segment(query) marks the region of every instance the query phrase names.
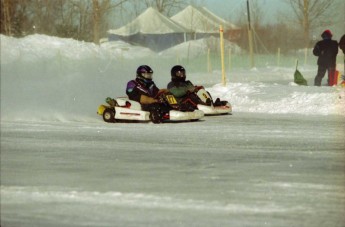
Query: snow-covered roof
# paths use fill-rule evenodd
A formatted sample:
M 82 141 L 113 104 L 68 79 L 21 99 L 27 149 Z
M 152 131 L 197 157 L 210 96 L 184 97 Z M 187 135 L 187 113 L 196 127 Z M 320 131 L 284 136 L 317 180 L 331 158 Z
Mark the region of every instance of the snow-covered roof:
M 202 8 L 196 8 L 190 5 L 183 10 L 175 15 L 171 17 L 172 20 L 185 27 L 197 33 L 218 33 L 220 25 L 222 25 L 224 30 L 228 30 L 237 29 L 237 27 L 229 22 L 217 16 L 204 7 Z
M 189 31 L 189 30 L 173 21 L 169 18 L 160 13 L 156 10 L 154 8 L 150 7 L 136 18 L 128 24 L 117 29 L 109 30 L 108 33 L 123 36 L 127 36 L 139 33 L 144 34 L 159 34 L 180 33 L 185 33 Z

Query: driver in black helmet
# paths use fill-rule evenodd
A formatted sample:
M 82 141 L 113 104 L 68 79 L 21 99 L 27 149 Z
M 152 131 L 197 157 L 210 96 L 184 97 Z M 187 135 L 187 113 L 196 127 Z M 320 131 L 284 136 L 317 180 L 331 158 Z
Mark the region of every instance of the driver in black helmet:
M 180 65 L 176 65 L 172 67 L 171 72 L 171 82 L 168 83 L 167 87 L 169 91 L 170 92 L 182 103 L 190 103 L 195 107 L 202 102 L 199 98 L 196 93 L 200 88 L 205 88 L 202 86 L 195 86 L 191 81 L 187 80 L 186 79 L 186 71 L 184 67 Z M 220 101 L 218 97 L 216 101 L 213 105 L 216 106 L 224 105 L 224 101 Z M 213 101 L 209 98 L 208 98 L 205 103 L 201 103 L 210 106 L 212 102 Z
M 171 82 L 168 83 L 167 87 L 170 93 L 171 92 L 180 102 L 181 103 L 191 103 L 195 108 L 200 101 L 196 94 L 197 88 L 193 83 L 188 80 L 186 80 L 186 70 L 180 65 L 175 65 L 171 70 Z M 210 99 L 209 102 L 211 101 Z
M 161 92 L 167 92 L 167 89 L 160 89 L 157 87 L 152 79 L 153 70 L 147 65 L 142 65 L 137 68 L 136 75 L 136 79 L 128 82 L 126 89 L 126 93 L 130 99 L 139 102 L 142 106 L 143 110 L 149 110 L 156 106 L 156 108 L 159 106 L 164 109 L 164 104 L 161 103 L 157 96 Z

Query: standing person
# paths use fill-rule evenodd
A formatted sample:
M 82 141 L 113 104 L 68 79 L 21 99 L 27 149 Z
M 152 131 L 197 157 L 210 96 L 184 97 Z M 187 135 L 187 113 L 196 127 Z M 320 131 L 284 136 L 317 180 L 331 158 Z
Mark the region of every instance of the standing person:
M 330 30 L 326 30 L 321 34 L 322 40 L 317 42 L 314 47 L 313 52 L 314 55 L 319 57 L 317 62 L 318 66 L 318 71 L 314 81 L 314 85 L 317 86 L 321 86 L 321 82 L 323 78 L 325 75 L 326 71 L 328 71 L 328 80 L 335 73 L 336 63 L 336 57 L 338 53 L 338 45 L 337 41 L 333 40 L 332 39 L 332 35 L 333 36 Z

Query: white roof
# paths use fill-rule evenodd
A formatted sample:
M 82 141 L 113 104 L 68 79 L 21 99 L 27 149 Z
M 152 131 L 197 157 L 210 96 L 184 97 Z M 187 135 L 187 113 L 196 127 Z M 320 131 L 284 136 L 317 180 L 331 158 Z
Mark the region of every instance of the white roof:
M 234 25 L 217 16 L 204 7 L 198 9 L 190 5 L 183 10 L 179 13 L 171 17 L 172 20 L 189 29 L 197 33 L 218 33 L 219 31 L 220 25 L 222 25 L 224 30 L 238 29 L 235 25 Z
M 218 22 L 229 29 L 239 29 L 239 27 L 237 27 L 237 26 L 233 24 L 228 21 L 224 20 L 223 18 L 219 17 L 212 12 L 207 9 L 206 7 L 202 7 L 200 10 L 203 14 L 204 12 L 206 17 L 207 16 L 213 20 Z
M 179 33 L 183 33 L 188 32 L 188 29 L 178 24 L 167 17 L 163 15 L 156 10 L 154 8 L 150 7 L 136 18 L 132 21 L 126 25 L 117 29 L 109 30 L 108 33 L 113 34 L 124 36 L 127 36 L 139 33 L 146 34 L 158 34 Z

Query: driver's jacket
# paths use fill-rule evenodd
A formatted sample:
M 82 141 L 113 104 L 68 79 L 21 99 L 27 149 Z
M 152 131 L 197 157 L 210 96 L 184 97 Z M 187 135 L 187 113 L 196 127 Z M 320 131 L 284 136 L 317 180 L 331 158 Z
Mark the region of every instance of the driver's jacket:
M 134 80 L 132 80 L 127 83 L 126 92 L 127 96 L 128 94 L 129 99 L 139 102 L 140 102 L 140 99 L 141 95 L 145 95 L 153 98 L 158 94 L 159 90 L 159 89 L 152 80 L 145 80 L 137 78 Z
M 169 91 L 170 92 L 177 98 L 181 98 L 187 95 L 190 89 L 196 87 L 188 80 L 186 81 L 172 81 L 168 83 L 167 87 Z

